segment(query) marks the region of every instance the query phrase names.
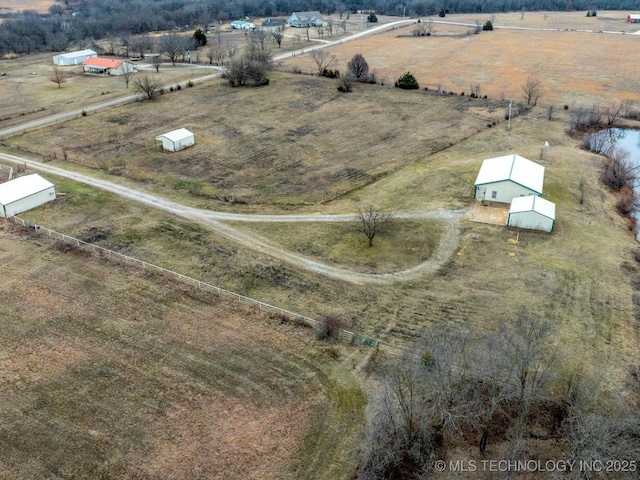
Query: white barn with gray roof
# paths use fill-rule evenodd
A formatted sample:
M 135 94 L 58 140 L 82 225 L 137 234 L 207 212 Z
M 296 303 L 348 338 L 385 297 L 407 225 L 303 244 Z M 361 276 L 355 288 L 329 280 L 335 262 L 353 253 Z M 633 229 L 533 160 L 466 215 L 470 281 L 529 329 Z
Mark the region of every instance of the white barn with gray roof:
M 532 195 L 538 196 L 542 194 L 545 167 L 516 154 L 507 155 L 484 160 L 475 182 L 475 188 L 474 199 L 482 201 L 486 200 L 495 202 L 510 203 L 516 197 Z
M 97 52 L 89 49 L 59 54 L 52 57 L 54 65 L 68 66 L 71 65 L 80 65 L 86 60 L 93 57 L 97 57 Z
M 508 226 L 541 231 L 549 232 L 553 231 L 555 224 L 555 204 L 541 197 L 534 195 L 520 197 L 516 197 L 512 199 L 507 221 Z
M 184 149 L 195 144 L 195 139 L 194 134 L 185 128 L 181 128 L 155 137 L 156 141 L 162 142 L 163 149 L 174 152 Z
M 52 183 L 37 174 L 32 174 L 16 178 L 7 182 L 0 184 L 0 216 L 8 218 L 23 212 L 37 207 L 43 204 L 56 199 L 55 187 Z

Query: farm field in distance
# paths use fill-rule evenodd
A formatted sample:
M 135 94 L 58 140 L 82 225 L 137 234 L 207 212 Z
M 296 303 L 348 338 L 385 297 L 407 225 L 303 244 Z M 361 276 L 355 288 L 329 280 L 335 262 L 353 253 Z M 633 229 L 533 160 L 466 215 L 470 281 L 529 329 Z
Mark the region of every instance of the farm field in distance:
M 355 53 L 361 53 L 380 79 L 391 85 L 406 71 L 412 71 L 421 87 L 469 94 L 471 86 L 480 86 L 482 95 L 519 102 L 522 98 L 522 86 L 527 77 L 535 77 L 542 81 L 544 88 L 543 102 L 560 108 L 564 105 L 603 103 L 615 101 L 640 100 L 640 91 L 636 82 L 635 65 L 640 61 L 638 27 L 625 21 L 627 12 L 613 12 L 605 11 L 594 17 L 585 17 L 585 12 L 527 12 L 521 21 L 521 13 L 462 15 L 448 15 L 444 18 L 428 17 L 419 20 L 426 23 L 430 20 L 482 25 L 493 17 L 494 26 L 524 28 L 533 30 L 497 29 L 476 35 L 468 33 L 471 27 L 435 23 L 432 37 L 412 37 L 415 24 L 332 47 L 328 50 L 337 56 L 337 69 L 344 71 L 346 64 Z M 283 62 L 285 68 L 299 68 L 305 71 L 315 71 L 315 64 L 309 56 L 296 56 Z M 626 35 L 572 31 L 578 29 L 621 32 Z M 559 29 L 564 31 L 545 31 L 534 29 Z
M 290 72 L 295 68 L 312 71 L 315 64 L 303 54 L 283 62 L 267 87 L 237 90 L 215 81 L 6 138 L 0 152 L 36 159 L 55 151 L 57 159 L 47 163 L 200 208 L 250 214 L 353 214 L 368 204 L 387 211 L 471 210 L 474 180 L 483 159 L 514 152 L 546 166 L 543 196 L 557 204 L 555 232 L 547 235 L 476 223 L 464 215 L 456 232 L 456 252 L 434 273 L 404 282 L 351 282 L 317 274 L 235 240 L 216 226 L 220 222 L 283 251 L 358 273 L 391 273 L 408 269 L 429 258 L 442 239 L 446 221 L 394 219 L 368 249 L 356 222 L 288 223 L 192 220 L 54 175 L 43 174 L 57 186 L 58 200 L 20 215 L 26 220 L 312 318 L 335 314 L 347 329 L 402 350 L 438 325 L 487 332 L 520 316 L 551 321 L 555 346 L 562 346 L 561 376 L 574 368 L 603 373 L 613 394 L 631 398 L 638 362 L 640 251 L 626 220 L 616 212 L 617 197 L 601 184 L 602 158 L 584 150 L 567 132 L 574 107 L 640 98 L 640 81 L 618 55 L 634 46 L 640 36 L 553 32 L 492 31 L 468 36 L 464 27 L 437 26 L 435 37 L 410 38 L 411 26 L 332 47 L 341 70 L 354 53 L 361 52 L 386 85 L 356 84 L 353 93 L 338 93 L 335 80 Z M 146 478 L 179 478 L 195 473 L 204 478 L 322 479 L 353 478 L 355 449 L 366 420 L 365 407 L 377 385 L 376 369 L 386 356 L 362 347 L 318 340 L 312 331 L 128 266 L 92 256 L 0 221 L 0 257 L 7 273 L 0 282 L 8 294 L 0 302 L 2 334 L 0 354 L 1 411 L 0 474 L 15 477 L 104 475 Z M 599 12 L 598 19 L 584 18 L 584 12 L 543 13 L 496 15 L 495 21 L 533 27 L 579 28 L 585 20 L 594 29 L 623 28 L 621 13 Z M 509 97 L 521 102 L 520 84 L 534 71 L 546 87 L 538 106 L 514 116 L 507 131 L 505 115 Z M 92 102 L 80 77 L 75 84 L 39 85 L 28 102 L 48 101 Z M 197 145 L 176 153 L 162 152 L 153 137 L 182 126 L 194 131 Z M 409 69 L 429 91 L 393 89 L 393 80 Z M 588 50 L 590 61 L 605 51 L 613 55 L 606 73 L 583 61 Z M 27 72 L 33 58 L 18 64 L 0 60 L 0 69 L 15 81 L 12 64 Z M 487 99 L 468 98 L 470 84 L 480 84 Z M 483 16 L 449 14 L 444 20 L 472 22 Z M 470 441 L 459 449 L 472 458 L 478 448 Z M 553 43 L 567 46 L 547 63 Z M 436 84 L 465 96 L 435 93 Z M 488 456 L 504 452 L 492 442 Z
M 0 0 L 0 13 L 11 13 L 26 10 L 32 10 L 41 13 L 46 13 L 50 6 L 54 4 L 54 0 Z

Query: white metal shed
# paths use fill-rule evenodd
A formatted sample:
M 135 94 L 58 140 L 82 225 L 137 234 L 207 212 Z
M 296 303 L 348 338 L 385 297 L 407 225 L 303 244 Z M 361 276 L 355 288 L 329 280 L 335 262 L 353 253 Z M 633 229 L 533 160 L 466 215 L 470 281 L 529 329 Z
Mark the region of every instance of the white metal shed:
M 32 174 L 13 179 L 4 183 L 0 184 L 0 215 L 7 218 L 37 207 L 56 198 L 55 188 L 53 184 L 37 174 Z
M 95 51 L 88 49 L 78 51 L 65 53 L 53 56 L 53 63 L 56 65 L 66 66 L 71 65 L 78 65 L 82 63 L 89 58 L 93 57 L 97 57 L 97 53 Z
M 551 232 L 555 224 L 555 204 L 541 197 L 534 195 L 519 197 L 513 198 L 510 208 L 507 221 L 507 225 L 514 227 Z
M 195 139 L 194 134 L 185 128 L 181 128 L 156 137 L 155 140 L 161 142 L 164 150 L 175 152 L 195 144 Z
M 507 155 L 484 160 L 476 180 L 474 197 L 478 200 L 487 200 L 496 202 L 509 203 L 516 197 L 530 195 L 542 195 L 545 167 L 516 154 Z

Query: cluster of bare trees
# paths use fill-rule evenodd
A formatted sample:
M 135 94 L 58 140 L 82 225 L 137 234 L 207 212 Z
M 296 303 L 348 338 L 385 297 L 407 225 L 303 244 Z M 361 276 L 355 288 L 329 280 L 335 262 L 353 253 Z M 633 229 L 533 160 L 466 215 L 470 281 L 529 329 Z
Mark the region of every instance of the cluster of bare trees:
M 429 332 L 415 349 L 386 366 L 378 395 L 371 401 L 372 415 L 365 442 L 360 446 L 360 479 L 403 478 L 428 478 L 435 458 L 446 458 L 448 449 L 474 441 L 482 458 L 488 454 L 493 442 L 513 460 L 534 458 L 534 438 L 542 436 L 559 445 L 564 456 L 573 459 L 597 458 L 604 461 L 626 451 L 616 459 L 634 459 L 640 452 L 640 417 L 622 402 L 609 398 L 603 378 L 580 368 L 566 370 L 560 350 L 552 345 L 553 330 L 550 323 L 520 316 L 514 323 L 502 322 L 495 332 L 480 334 L 441 326 Z
M 629 152 L 618 145 L 617 141 L 625 132 L 615 128 L 618 119 L 633 110 L 631 102 L 603 106 L 597 105 L 588 108 L 576 106 L 572 109 L 570 119 L 570 132 L 575 133 L 582 133 L 582 147 L 593 152 L 604 156 L 602 172 L 602 182 L 613 191 L 617 193 L 616 209 L 622 214 L 628 217 L 635 223 L 633 219 L 640 210 L 640 199 L 636 193 L 638 182 L 639 167 L 630 157 Z
M 269 82 L 267 74 L 271 67 L 272 59 L 272 38 L 268 30 L 258 29 L 248 33 L 246 37 L 246 47 L 241 55 L 235 55 L 231 56 L 227 67 L 224 74 L 224 78 L 228 79 L 232 86 L 245 86 L 249 85 L 256 86 L 267 85 Z
M 616 103 L 604 106 L 596 104 L 590 107 L 575 106 L 571 109 L 570 118 L 570 132 L 577 133 L 591 132 L 614 127 L 616 123 L 626 110 L 630 108 L 628 104 Z M 593 151 L 598 151 L 598 153 L 606 153 L 599 148 L 595 150 L 592 148 Z

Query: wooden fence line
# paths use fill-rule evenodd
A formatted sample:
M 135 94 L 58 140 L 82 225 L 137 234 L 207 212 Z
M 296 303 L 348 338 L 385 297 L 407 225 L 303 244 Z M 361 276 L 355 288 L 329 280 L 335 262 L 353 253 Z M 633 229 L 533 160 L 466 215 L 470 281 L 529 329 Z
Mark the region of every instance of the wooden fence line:
M 33 229 L 36 233 L 57 239 L 101 255 L 122 260 L 126 263 L 139 266 L 144 270 L 154 270 L 173 278 L 183 283 L 192 285 L 200 289 L 212 292 L 219 296 L 231 299 L 246 305 L 256 307 L 260 310 L 284 316 L 296 322 L 313 328 L 321 325 L 318 320 L 265 303 L 255 299 L 238 294 L 179 273 L 142 260 L 104 248 L 58 232 L 51 229 L 27 222 L 19 217 L 15 216 L 10 218 L 15 222 L 25 228 Z M 377 340 L 360 335 L 345 329 L 339 329 L 338 337 L 342 340 L 379 350 L 397 356 L 403 352 L 400 348 L 382 344 Z

